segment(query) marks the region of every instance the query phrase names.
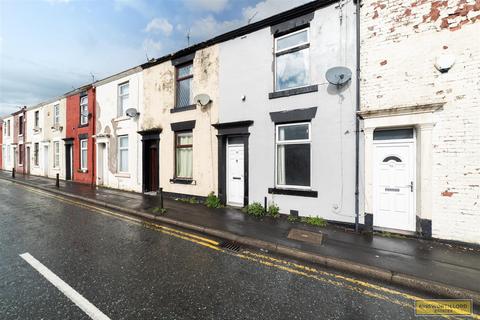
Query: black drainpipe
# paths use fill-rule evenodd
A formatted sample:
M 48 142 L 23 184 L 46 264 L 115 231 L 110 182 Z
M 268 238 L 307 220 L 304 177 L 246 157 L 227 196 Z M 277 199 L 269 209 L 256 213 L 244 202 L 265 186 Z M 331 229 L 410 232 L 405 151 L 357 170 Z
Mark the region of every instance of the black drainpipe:
M 355 146 L 356 150 L 355 157 L 355 215 L 355 231 L 358 232 L 359 230 L 359 174 L 360 176 L 359 167 L 359 148 L 360 128 L 359 119 L 356 113 L 355 131 L 356 135 L 355 139 Z M 358 112 L 360 109 L 360 4 L 361 0 L 355 0 L 356 8 L 356 111 Z

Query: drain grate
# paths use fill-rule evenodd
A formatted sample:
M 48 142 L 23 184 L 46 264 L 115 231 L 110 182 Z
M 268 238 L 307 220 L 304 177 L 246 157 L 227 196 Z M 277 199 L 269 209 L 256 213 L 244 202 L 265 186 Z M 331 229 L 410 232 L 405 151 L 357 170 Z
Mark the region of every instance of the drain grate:
M 221 242 L 218 246 L 221 248 L 223 248 L 231 251 L 238 252 L 240 251 L 240 246 L 235 242 L 229 241 L 228 240 Z

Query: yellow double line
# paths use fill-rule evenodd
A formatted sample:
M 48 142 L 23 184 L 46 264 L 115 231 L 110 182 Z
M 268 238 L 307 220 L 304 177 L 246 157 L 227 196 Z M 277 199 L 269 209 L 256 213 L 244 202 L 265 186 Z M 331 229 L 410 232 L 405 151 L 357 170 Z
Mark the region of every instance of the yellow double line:
M 219 242 L 208 238 L 155 223 L 144 221 L 144 220 L 74 200 L 30 187 L 22 185 L 23 187 L 32 192 L 55 199 L 59 201 L 81 207 L 100 214 L 118 219 L 178 238 L 195 243 L 199 245 L 235 256 L 244 260 L 257 263 L 266 266 L 315 280 L 320 282 L 339 287 L 374 298 L 378 299 L 412 309 L 414 308 L 414 301 L 423 298 L 346 276 L 320 270 L 293 262 L 246 250 L 237 253 L 225 250 L 219 247 Z M 471 317 L 475 319 L 480 319 L 479 315 L 475 314 Z M 450 316 L 442 316 L 448 318 Z

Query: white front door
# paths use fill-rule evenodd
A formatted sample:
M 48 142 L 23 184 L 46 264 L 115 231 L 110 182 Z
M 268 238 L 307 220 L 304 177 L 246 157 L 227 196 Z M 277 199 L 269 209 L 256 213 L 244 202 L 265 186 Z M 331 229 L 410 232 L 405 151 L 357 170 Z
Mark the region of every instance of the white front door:
M 104 185 L 104 170 L 105 154 L 106 144 L 104 143 L 100 143 L 96 146 L 98 146 L 97 159 L 97 185 Z
M 227 145 L 227 156 L 226 154 L 227 162 L 227 204 L 235 206 L 244 206 L 244 148 L 243 144 L 233 144 L 231 145 Z
M 374 143 L 374 153 L 373 220 L 374 226 L 409 231 L 415 231 L 415 194 L 414 190 L 415 174 L 415 153 L 413 141 L 395 141 Z

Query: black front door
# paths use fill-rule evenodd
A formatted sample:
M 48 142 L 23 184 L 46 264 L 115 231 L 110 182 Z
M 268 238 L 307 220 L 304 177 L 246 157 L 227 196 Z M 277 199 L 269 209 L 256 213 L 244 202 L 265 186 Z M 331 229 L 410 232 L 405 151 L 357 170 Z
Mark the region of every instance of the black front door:
M 144 167 L 143 178 L 144 192 L 158 191 L 159 187 L 159 140 L 154 139 L 150 140 L 143 140 L 143 169 Z
M 71 180 L 72 178 L 72 145 L 70 144 L 66 144 L 65 147 L 65 161 L 66 159 L 65 168 L 66 168 L 65 175 L 65 179 L 67 180 Z

